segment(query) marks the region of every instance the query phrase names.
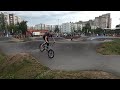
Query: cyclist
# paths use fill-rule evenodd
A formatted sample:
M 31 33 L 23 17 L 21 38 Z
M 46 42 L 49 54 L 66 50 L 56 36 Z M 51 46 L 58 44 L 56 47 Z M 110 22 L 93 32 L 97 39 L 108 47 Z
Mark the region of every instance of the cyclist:
M 47 44 L 47 49 L 49 46 L 49 38 L 51 37 L 53 40 L 55 44 L 55 39 L 53 38 L 52 31 L 48 32 L 44 32 L 46 33 L 43 35 L 44 42 L 45 43 L 41 44 L 41 48 L 44 44 Z

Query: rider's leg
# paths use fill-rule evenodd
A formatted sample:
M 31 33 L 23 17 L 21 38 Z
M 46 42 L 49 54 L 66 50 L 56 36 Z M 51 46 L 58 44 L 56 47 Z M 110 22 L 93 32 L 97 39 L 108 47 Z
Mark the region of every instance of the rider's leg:
M 49 43 L 45 43 L 47 44 L 47 50 L 49 46 Z
M 45 41 L 42 45 L 41 43 L 41 47 L 44 47 L 42 46 L 46 44 L 46 43 Z

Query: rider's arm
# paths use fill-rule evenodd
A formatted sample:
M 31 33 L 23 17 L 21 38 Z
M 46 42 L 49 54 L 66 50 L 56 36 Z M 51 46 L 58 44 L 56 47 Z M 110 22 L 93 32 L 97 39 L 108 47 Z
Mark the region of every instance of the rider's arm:
M 45 40 L 48 44 L 47 36 L 45 36 Z

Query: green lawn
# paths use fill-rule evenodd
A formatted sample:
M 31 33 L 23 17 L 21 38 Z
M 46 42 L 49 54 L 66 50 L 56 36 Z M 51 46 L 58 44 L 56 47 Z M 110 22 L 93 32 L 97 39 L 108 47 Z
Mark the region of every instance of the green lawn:
M 1 53 L 0 54 L 0 79 L 116 79 L 120 77 L 118 77 L 113 75 L 113 74 L 101 71 L 66 71 L 54 70 L 54 71 L 49 69 L 49 68 L 42 65 L 38 62 L 37 63 L 37 59 L 36 61 L 35 58 L 28 54 L 19 54 L 12 56 L 7 56 Z
M 120 55 L 120 40 L 115 40 L 111 42 L 105 42 L 102 44 L 97 48 L 97 52 L 104 55 Z

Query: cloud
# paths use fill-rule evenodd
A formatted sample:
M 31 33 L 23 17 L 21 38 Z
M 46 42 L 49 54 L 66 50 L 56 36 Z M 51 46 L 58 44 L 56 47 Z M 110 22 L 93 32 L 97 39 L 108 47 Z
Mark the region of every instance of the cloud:
M 13 13 L 20 16 L 31 17 L 39 17 L 45 15 L 46 16 L 50 16 L 55 15 L 53 16 L 57 15 L 61 15 L 73 13 L 70 11 L 3 11 L 6 12 Z
M 42 23 L 47 24 L 58 24 L 58 18 L 59 20 L 59 24 L 67 22 L 76 22 L 81 20 L 82 21 L 87 21 L 91 19 L 95 19 L 94 18 L 99 16 L 103 14 L 110 13 L 111 13 L 112 21 L 112 28 L 116 26 L 116 25 L 120 23 L 119 18 L 120 18 L 119 14 L 120 16 L 120 11 L 4 11 L 2 12 L 14 13 L 14 14 L 19 16 L 23 18 L 23 19 L 28 21 L 28 25 L 33 25 Z

